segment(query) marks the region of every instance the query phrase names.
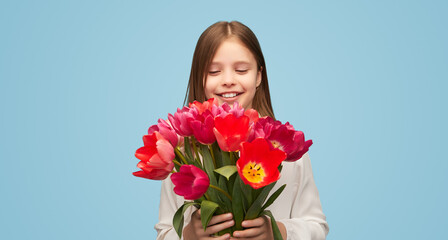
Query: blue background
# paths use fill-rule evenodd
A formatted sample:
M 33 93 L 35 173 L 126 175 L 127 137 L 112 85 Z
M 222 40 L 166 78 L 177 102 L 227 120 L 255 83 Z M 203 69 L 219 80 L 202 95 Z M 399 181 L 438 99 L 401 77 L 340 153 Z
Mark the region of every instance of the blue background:
M 155 239 L 156 233 L 152 226 L 157 222 L 160 182 L 132 177 L 138 161 L 133 155 L 148 127 L 182 105 L 195 44 L 204 29 L 218 20 L 238 20 L 249 26 L 257 35 L 265 55 L 275 113 L 278 119 L 290 122 L 314 141 L 310 154 L 323 208 L 330 226 L 329 239 L 442 239 L 447 222 L 448 180 L 448 166 L 446 152 L 447 121 L 448 37 L 446 28 L 448 5 L 446 1 L 352 1 L 278 1 L 198 1 L 192 2 L 180 1 L 1 1 L 0 6 L 0 188 L 0 239 Z

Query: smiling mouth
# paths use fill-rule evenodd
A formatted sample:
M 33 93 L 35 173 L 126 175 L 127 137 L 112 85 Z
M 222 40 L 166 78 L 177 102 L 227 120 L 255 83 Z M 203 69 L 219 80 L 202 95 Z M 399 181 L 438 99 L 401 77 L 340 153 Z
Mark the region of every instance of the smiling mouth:
M 217 95 L 222 97 L 225 98 L 232 98 L 242 94 L 243 93 L 239 93 L 233 92 L 234 93 L 229 93 L 217 94 Z

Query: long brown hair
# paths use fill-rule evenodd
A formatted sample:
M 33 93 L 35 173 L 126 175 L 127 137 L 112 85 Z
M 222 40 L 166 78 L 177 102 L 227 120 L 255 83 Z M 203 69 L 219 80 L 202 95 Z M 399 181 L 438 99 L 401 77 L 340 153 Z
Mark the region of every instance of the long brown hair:
M 231 37 L 235 37 L 241 41 L 250 51 L 253 55 L 257 63 L 257 67 L 261 72 L 261 83 L 257 89 L 251 106 L 263 116 L 269 116 L 275 119 L 271 102 L 267 74 L 264 57 L 259 43 L 255 35 L 248 27 L 241 23 L 236 21 L 227 22 L 225 21 L 220 21 L 207 28 L 201 35 L 198 41 L 194 52 L 190 76 L 184 103 L 184 105 L 186 100 L 189 102 L 198 101 L 202 102 L 206 100 L 204 88 L 204 79 L 208 71 L 209 66 L 214 56 L 217 49 L 223 41 Z

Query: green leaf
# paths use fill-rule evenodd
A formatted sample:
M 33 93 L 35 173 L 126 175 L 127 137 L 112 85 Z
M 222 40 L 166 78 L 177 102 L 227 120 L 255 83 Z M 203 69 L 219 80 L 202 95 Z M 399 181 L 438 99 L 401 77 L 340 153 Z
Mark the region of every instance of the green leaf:
M 223 163 L 221 149 L 219 147 L 218 143 L 215 141 L 211 146 L 216 162 L 217 165 L 216 168 L 219 168 L 225 165 L 227 165 Z
M 286 184 L 284 184 L 271 195 L 262 208 L 261 211 L 263 211 L 273 203 L 278 197 L 282 192 L 286 186 Z
M 221 151 L 221 153 L 222 161 L 223 165 L 233 165 L 235 164 L 231 164 L 230 157 L 230 156 L 229 152 Z
M 246 206 L 247 206 L 251 206 L 253 202 L 254 196 L 254 190 L 251 186 L 246 184 L 242 181 L 240 181 L 240 187 L 243 194 L 244 198 L 247 202 L 246 201 Z M 247 210 L 247 208 L 243 208 Z
M 241 224 L 244 218 L 244 214 L 242 202 L 242 194 L 239 181 L 241 181 L 240 177 L 237 176 L 233 185 L 232 198 L 232 212 L 234 217 L 235 223 L 234 228 L 235 226 L 235 230 L 242 230 L 242 228 Z
M 227 186 L 227 181 L 225 177 L 221 176 L 219 176 L 218 181 L 218 186 L 226 192 L 229 193 Z M 224 209 L 225 212 L 230 212 L 232 208 L 232 202 L 226 197 L 222 197 L 222 201 L 223 201 L 225 206 Z M 217 196 L 221 196 L 223 195 L 219 195 Z
M 271 221 L 271 225 L 273 233 L 274 239 L 275 240 L 283 240 L 283 238 L 281 234 L 276 221 L 273 215 L 269 210 L 266 210 L 262 212 L 262 215 L 266 215 L 270 217 Z
M 227 188 L 229 193 L 232 193 L 233 191 L 235 181 L 236 180 L 234 179 L 238 177 L 239 179 L 239 175 L 237 174 L 232 175 L 229 180 L 228 182 L 227 180 Z
M 236 166 L 229 165 L 216 169 L 214 171 L 219 174 L 227 178 L 227 180 L 229 180 L 231 176 L 237 172 L 237 168 Z
M 213 215 L 219 206 L 217 203 L 211 201 L 205 200 L 201 202 L 201 219 L 202 225 L 205 231 L 207 226 L 211 219 Z
M 274 182 L 264 187 L 263 188 L 263 189 L 251 206 L 249 208 L 246 214 L 245 220 L 251 219 L 255 219 L 258 216 L 261 211 L 262 206 L 270 192 L 274 186 L 276 182 Z
M 208 176 L 210 180 L 210 184 L 217 186 L 217 180 L 215 175 L 213 161 L 208 148 L 206 145 L 198 144 L 201 146 L 200 147 L 199 151 L 203 158 L 202 160 L 204 167 L 204 169 Z M 218 200 L 217 196 L 217 192 L 215 189 L 209 188 L 208 192 L 212 200 Z
M 176 212 L 173 218 L 173 227 L 175 228 L 177 235 L 178 233 L 179 238 L 181 238 L 183 228 L 184 220 L 184 214 L 185 212 L 188 208 L 189 207 L 194 205 L 199 206 L 199 204 L 194 202 L 185 202 Z
M 192 160 L 194 162 L 195 162 L 192 154 L 190 141 L 188 137 L 184 137 L 184 149 L 187 156 L 190 161 L 189 162 Z

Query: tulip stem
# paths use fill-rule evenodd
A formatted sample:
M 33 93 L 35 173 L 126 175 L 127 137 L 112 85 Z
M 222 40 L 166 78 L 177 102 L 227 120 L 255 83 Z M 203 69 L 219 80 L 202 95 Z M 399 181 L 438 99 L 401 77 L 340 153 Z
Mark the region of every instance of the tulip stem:
M 230 201 L 232 201 L 232 197 L 226 192 L 222 189 L 218 187 L 211 184 L 208 186 L 210 187 L 217 190 L 225 195 L 226 197 L 230 199 Z
M 179 150 L 177 146 L 176 148 L 174 148 L 176 155 L 180 157 L 180 158 L 184 164 L 188 164 L 188 163 L 185 158 Z
M 205 198 L 208 200 L 210 200 L 210 198 L 208 194 L 206 193 L 204 193 Z
M 230 157 L 230 161 L 232 165 L 236 165 L 235 164 L 233 157 L 233 152 L 229 152 Z
M 173 160 L 173 163 L 180 167 L 181 165 L 182 167 L 182 164 L 175 160 Z
M 212 146 L 210 145 L 208 145 L 208 147 L 210 151 L 214 166 L 215 170 L 217 166 L 213 151 Z
M 195 154 L 194 158 L 202 167 L 202 164 L 199 159 L 199 156 L 196 144 L 195 138 L 193 137 L 189 138 L 191 139 L 191 141 Z

